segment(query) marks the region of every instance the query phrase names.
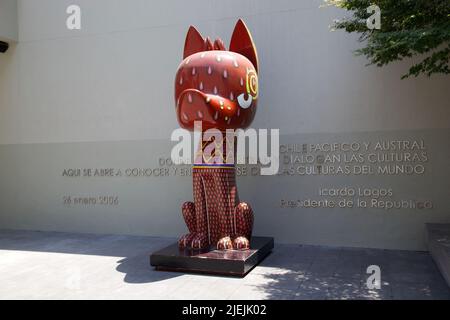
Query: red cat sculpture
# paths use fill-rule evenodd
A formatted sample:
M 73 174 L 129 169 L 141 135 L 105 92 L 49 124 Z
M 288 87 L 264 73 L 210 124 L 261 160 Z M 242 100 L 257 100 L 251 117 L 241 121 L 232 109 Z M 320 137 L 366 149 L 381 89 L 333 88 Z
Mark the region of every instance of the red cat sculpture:
M 194 122 L 201 121 L 203 132 L 209 129 L 217 129 L 223 132 L 228 129 L 246 129 L 253 120 L 257 109 L 258 93 L 258 56 L 250 32 L 243 21 L 239 19 L 232 35 L 229 52 L 221 39 L 213 41 L 202 36 L 194 27 L 189 27 L 184 50 L 184 60 L 181 64 L 176 75 L 175 88 L 176 113 L 180 127 L 189 130 L 194 130 Z M 179 241 L 180 248 L 204 249 L 214 245 L 219 250 L 249 250 L 253 226 L 253 213 L 250 205 L 239 200 L 236 184 L 234 160 L 230 165 L 221 154 L 223 162 L 203 158 L 194 164 L 193 171 L 194 202 L 186 202 L 181 209 L 190 234 L 182 236 Z M 207 146 L 211 142 L 202 143 L 202 152 Z M 225 149 L 229 145 L 222 143 Z

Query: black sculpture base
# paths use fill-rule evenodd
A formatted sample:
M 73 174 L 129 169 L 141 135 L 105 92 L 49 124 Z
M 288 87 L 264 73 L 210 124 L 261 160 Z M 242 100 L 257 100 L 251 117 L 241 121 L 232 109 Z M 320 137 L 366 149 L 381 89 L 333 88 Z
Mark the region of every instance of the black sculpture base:
M 201 273 L 243 277 L 247 274 L 265 258 L 270 253 L 274 246 L 274 239 L 269 237 L 253 237 L 251 241 L 251 249 L 243 251 L 232 250 L 230 251 L 220 251 L 211 249 L 207 250 L 194 250 L 190 249 L 180 250 L 177 243 L 166 248 L 154 253 L 150 257 L 150 264 L 160 271 L 169 271 L 193 273 Z

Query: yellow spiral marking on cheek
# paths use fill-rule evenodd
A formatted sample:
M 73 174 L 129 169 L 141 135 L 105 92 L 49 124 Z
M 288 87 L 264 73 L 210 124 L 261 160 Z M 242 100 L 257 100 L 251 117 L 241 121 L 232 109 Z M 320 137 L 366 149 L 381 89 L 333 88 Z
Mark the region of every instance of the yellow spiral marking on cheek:
M 249 69 L 247 71 L 247 76 L 246 83 L 247 93 L 252 96 L 253 100 L 256 100 L 258 97 L 259 92 L 258 87 L 258 76 L 255 70 Z

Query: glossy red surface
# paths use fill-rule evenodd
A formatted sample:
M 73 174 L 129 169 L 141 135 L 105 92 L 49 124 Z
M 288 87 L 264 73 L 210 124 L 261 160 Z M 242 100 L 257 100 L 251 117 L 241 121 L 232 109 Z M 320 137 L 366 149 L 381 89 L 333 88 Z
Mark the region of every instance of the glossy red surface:
M 202 131 L 214 128 L 223 131 L 229 129 L 248 128 L 255 116 L 258 99 L 258 58 L 250 33 L 242 20 L 239 20 L 233 33 L 229 51 L 227 51 L 222 40 L 218 39 L 213 42 L 208 38 L 203 38 L 193 26 L 189 28 L 184 49 L 184 59 L 177 72 L 175 82 L 175 96 L 177 117 L 181 127 L 193 131 L 195 121 L 202 121 Z M 236 183 L 234 163 L 225 165 L 224 152 L 215 155 L 212 159 L 220 158 L 218 163 L 203 162 L 209 144 L 216 142 L 202 143 L 201 163 L 196 162 L 193 172 L 194 201 L 184 203 L 182 211 L 189 233 L 179 238 L 179 248 L 205 249 L 213 245 L 219 250 L 249 250 L 253 226 L 253 212 L 250 205 L 239 200 Z M 224 150 L 228 148 L 224 142 Z
M 256 50 L 249 32 L 243 21 L 239 19 L 231 40 L 230 51 L 226 50 L 223 41 L 218 39 L 213 42 L 208 38 L 203 38 L 194 27 L 190 27 L 187 36 L 184 51 L 184 59 L 177 72 L 175 82 L 175 96 L 177 117 L 181 127 L 193 131 L 194 121 L 202 121 L 204 130 L 215 128 L 221 130 L 230 129 L 247 128 L 253 120 L 257 109 L 258 95 L 258 77 L 257 73 L 258 61 Z

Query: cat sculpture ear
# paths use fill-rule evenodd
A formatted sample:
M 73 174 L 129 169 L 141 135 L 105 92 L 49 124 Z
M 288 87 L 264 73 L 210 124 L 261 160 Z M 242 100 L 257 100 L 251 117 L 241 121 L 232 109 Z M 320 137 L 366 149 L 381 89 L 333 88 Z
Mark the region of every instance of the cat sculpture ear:
M 205 51 L 205 40 L 200 33 L 195 27 L 191 26 L 188 31 L 185 42 L 183 59 L 185 59 L 191 55 L 200 52 Z
M 239 19 L 236 25 L 231 39 L 230 46 L 230 51 L 238 53 L 248 58 L 253 64 L 257 73 L 259 67 L 257 50 L 252 38 L 251 34 L 243 20 Z

